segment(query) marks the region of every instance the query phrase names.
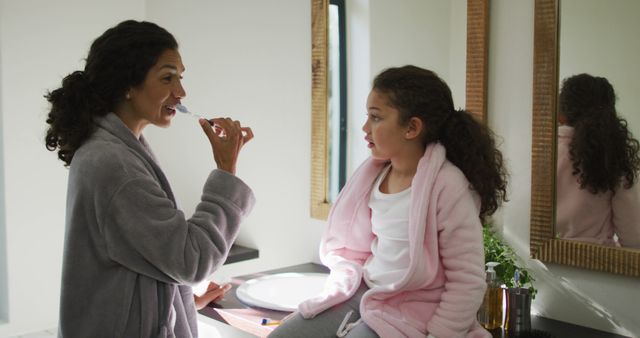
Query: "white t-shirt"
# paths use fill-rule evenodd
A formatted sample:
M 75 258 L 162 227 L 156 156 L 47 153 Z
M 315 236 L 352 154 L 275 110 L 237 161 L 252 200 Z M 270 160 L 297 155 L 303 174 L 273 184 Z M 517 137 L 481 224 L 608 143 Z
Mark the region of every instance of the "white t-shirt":
M 407 272 L 409 264 L 409 235 L 408 231 L 411 196 L 411 187 L 398 193 L 388 194 L 380 192 L 380 185 L 384 178 L 389 173 L 390 166 L 386 166 L 374 184 L 370 198 L 369 205 L 371 212 L 372 231 L 376 236 L 371 245 L 372 256 L 364 263 L 364 279 L 367 285 L 371 288 L 375 286 L 386 285 L 399 281 Z

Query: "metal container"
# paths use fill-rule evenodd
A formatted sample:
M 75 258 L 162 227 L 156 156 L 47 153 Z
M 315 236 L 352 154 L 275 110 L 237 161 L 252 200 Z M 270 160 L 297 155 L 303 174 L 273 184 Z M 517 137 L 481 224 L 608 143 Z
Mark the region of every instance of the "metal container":
M 527 331 L 531 329 L 531 296 L 529 290 L 525 288 L 510 288 L 508 292 L 506 327 L 509 333 L 517 333 Z

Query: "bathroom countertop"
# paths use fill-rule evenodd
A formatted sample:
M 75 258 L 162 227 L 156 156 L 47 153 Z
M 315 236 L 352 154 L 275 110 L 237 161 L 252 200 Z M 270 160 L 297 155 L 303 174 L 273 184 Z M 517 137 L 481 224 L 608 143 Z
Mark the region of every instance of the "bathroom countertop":
M 531 323 L 532 329 L 542 331 L 551 334 L 551 337 L 560 338 L 568 337 L 591 338 L 628 338 L 628 337 L 573 324 L 538 316 L 531 316 Z M 494 338 L 508 338 L 512 336 L 500 329 L 490 331 Z M 537 338 L 535 337 L 547 338 L 542 335 L 532 335 L 523 335 L 526 337 Z
M 274 326 L 265 326 L 261 325 L 262 318 L 266 318 L 273 321 L 279 321 L 290 313 L 260 308 L 253 308 L 242 303 L 236 296 L 236 289 L 245 281 L 255 278 L 267 275 L 288 272 L 328 272 L 327 268 L 321 265 L 312 263 L 303 264 L 246 275 L 232 278 L 231 282 L 232 288 L 225 295 L 223 300 L 212 304 L 199 311 L 200 314 L 213 319 L 227 324 L 258 337 L 266 337 L 273 330 Z
M 258 258 L 259 256 L 259 251 L 256 249 L 248 248 L 237 244 L 233 244 L 230 250 L 226 260 L 225 259 L 224 265 L 234 263 L 251 259 Z
M 240 284 L 247 280 L 267 275 L 288 272 L 328 272 L 327 268 L 321 265 L 313 263 L 303 264 L 236 277 L 231 279 L 232 287 L 225 295 L 224 300 L 212 304 L 199 311 L 201 315 L 226 324 L 258 337 L 265 337 L 272 331 L 274 327 L 261 325 L 262 318 L 266 318 L 273 321 L 278 321 L 287 316 L 289 312 L 276 311 L 248 306 L 239 301 L 236 296 L 236 290 Z M 623 336 L 538 316 L 531 316 L 532 329 L 543 331 L 556 338 L 574 337 L 587 338 L 626 338 Z M 502 330 L 492 330 L 491 332 L 494 338 L 509 338 L 508 334 Z M 532 335 L 529 337 L 545 337 Z

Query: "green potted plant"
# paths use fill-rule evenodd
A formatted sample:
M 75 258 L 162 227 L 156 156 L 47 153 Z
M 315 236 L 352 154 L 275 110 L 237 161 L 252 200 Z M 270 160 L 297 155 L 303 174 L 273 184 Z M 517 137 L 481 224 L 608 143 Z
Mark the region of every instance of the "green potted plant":
M 537 291 L 533 285 L 534 279 L 526 268 L 522 267 L 517 256 L 510 246 L 504 243 L 496 234 L 490 225 L 484 225 L 483 230 L 484 249 L 485 257 L 485 262 L 496 262 L 500 264 L 495 268 L 496 274 L 507 288 L 511 288 L 516 287 L 514 277 L 516 269 L 520 271 L 520 278 L 519 283 L 520 287 L 528 288 L 533 299 Z

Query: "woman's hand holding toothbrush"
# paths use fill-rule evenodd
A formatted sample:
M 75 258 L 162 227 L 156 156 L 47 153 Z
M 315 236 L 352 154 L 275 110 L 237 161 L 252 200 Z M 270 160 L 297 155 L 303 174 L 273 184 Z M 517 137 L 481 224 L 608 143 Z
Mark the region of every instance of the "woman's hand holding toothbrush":
M 219 169 L 224 170 L 235 175 L 236 169 L 236 165 L 239 153 L 244 144 L 250 141 L 254 135 L 250 127 L 242 127 L 239 121 L 228 118 L 216 118 L 210 120 L 202 119 L 198 120 L 202 128 L 209 139 L 213 150 L 214 159 Z

